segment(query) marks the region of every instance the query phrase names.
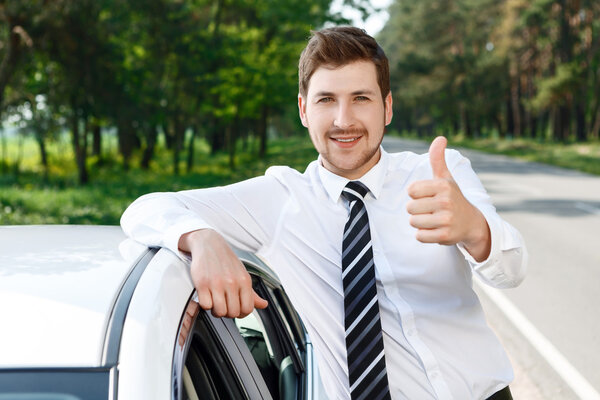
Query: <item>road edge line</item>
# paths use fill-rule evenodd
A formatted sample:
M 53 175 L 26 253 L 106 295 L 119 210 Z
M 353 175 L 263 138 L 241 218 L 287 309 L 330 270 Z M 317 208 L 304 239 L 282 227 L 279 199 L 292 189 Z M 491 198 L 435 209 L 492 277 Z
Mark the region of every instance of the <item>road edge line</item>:
M 477 285 L 500 310 L 513 325 L 520 332 L 573 391 L 577 395 L 582 399 L 587 400 L 600 400 L 600 394 L 553 345 L 525 316 L 510 300 L 497 289 L 492 288 L 476 281 Z

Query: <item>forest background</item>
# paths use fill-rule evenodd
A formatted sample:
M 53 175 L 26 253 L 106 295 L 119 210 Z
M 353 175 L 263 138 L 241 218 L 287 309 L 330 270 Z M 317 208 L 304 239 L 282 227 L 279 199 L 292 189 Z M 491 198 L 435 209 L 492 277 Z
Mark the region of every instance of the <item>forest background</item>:
M 312 29 L 350 23 L 327 0 L 0 0 L 0 224 L 47 223 L 116 223 L 125 207 L 142 193 L 221 185 L 260 174 L 271 164 L 287 164 L 302 170 L 316 155 L 297 117 L 297 59 Z M 389 6 L 389 18 L 377 37 L 389 58 L 395 115 L 389 133 L 424 138 L 443 133 L 455 144 L 504 152 L 600 174 L 600 1 L 584 0 L 394 0 Z M 337 0 L 343 7 L 356 9 L 364 18 L 378 11 L 365 0 Z

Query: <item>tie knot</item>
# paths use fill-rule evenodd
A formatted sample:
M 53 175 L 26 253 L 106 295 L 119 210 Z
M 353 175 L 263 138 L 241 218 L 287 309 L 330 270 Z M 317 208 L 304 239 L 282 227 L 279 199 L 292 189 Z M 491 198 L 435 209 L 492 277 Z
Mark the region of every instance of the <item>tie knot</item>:
M 342 196 L 349 201 L 353 201 L 359 199 L 362 201 L 366 195 L 370 191 L 364 184 L 359 181 L 350 181 L 345 187 L 342 192 Z

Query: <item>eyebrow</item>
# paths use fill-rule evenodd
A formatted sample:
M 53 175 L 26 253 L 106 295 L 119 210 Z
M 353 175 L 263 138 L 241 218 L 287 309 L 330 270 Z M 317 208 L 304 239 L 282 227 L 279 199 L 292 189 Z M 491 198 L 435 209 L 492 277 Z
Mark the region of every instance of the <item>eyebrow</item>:
M 362 89 L 351 92 L 353 93 L 350 94 L 354 96 L 359 95 L 375 95 L 375 92 L 371 90 L 367 89 Z M 320 91 L 315 94 L 315 97 L 324 97 L 322 96 L 329 97 L 334 97 L 335 93 L 327 91 Z

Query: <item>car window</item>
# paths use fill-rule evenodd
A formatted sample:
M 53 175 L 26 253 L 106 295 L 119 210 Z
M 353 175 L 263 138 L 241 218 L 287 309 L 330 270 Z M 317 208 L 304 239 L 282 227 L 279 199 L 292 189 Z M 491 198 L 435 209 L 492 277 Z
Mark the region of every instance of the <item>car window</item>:
M 205 312 L 199 312 L 199 305 L 193 300 L 189 302 L 181 326 L 177 346 L 174 367 L 173 398 L 179 400 L 193 400 L 200 399 L 215 400 L 220 399 L 235 400 L 247 398 L 242 384 L 223 344 Z
M 258 294 L 269 301 L 269 307 L 263 310 L 255 309 L 251 314 L 244 318 L 235 320 L 238 329 L 252 355 L 273 398 L 288 400 L 301 398 L 303 387 L 301 381 L 303 374 L 303 357 L 304 345 L 298 333 L 294 333 L 295 323 L 290 320 L 289 312 L 283 311 L 288 305 L 285 293 L 253 275 L 253 287 Z

